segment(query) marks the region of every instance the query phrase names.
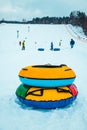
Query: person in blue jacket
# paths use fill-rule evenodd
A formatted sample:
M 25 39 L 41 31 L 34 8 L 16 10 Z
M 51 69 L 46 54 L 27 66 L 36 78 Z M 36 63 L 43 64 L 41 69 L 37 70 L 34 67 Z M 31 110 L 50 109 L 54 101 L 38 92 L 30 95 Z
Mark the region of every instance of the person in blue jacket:
M 72 38 L 70 42 L 70 47 L 73 48 L 75 44 L 75 42 Z
M 51 42 L 50 46 L 50 50 L 53 50 L 53 42 Z

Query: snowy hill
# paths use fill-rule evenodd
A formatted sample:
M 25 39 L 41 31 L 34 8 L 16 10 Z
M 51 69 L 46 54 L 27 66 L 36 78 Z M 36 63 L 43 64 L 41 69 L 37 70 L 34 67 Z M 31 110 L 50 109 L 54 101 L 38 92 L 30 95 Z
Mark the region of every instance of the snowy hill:
M 54 130 L 52 129 L 59 130 L 86 130 L 87 128 L 87 113 L 86 115 L 87 107 L 87 94 L 86 90 L 87 78 L 86 74 L 87 72 L 87 41 L 81 40 L 76 37 L 73 37 L 72 33 L 70 33 L 70 28 L 65 26 L 66 25 L 27 25 L 1 24 L 0 27 L 0 60 L 1 58 L 0 67 L 0 85 L 1 83 L 0 92 L 0 130 L 11 130 L 9 129 L 16 130 Z M 22 83 L 19 81 L 18 74 L 20 70 L 20 69 L 28 65 L 41 64 L 47 64 L 49 63 L 55 65 L 65 64 L 72 68 L 76 73 L 75 85 L 77 86 L 79 92 L 78 97 L 76 100 L 70 107 L 62 109 L 47 110 L 43 110 L 28 108 L 21 104 L 17 99 L 15 95 L 16 88 Z M 23 41 L 24 39 L 26 42 L 26 47 L 25 51 L 21 51 L 21 46 L 19 45 L 19 41 Z M 51 40 L 54 44 L 54 48 L 60 47 L 60 51 L 51 51 L 50 48 L 50 44 Z M 70 44 L 69 43 L 72 37 L 75 41 L 75 45 L 73 49 L 70 48 Z M 43 52 L 37 50 L 41 47 L 45 49 Z M 59 41 L 62 40 L 62 44 L 63 45 L 59 46 Z M 17 29 L 19 31 L 19 35 L 17 38 Z

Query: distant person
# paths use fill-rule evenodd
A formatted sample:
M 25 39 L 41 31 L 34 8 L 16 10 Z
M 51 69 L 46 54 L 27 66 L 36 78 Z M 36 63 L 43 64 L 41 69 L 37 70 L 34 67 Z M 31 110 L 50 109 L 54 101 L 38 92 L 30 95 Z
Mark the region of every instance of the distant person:
M 21 46 L 21 41 L 19 41 L 19 45 Z
M 37 44 L 36 40 L 35 43 L 36 44 Z
M 25 50 L 25 39 L 22 43 L 22 50 Z
M 75 42 L 72 38 L 70 42 L 70 47 L 73 48 L 75 44 Z
M 30 27 L 28 25 L 28 33 L 30 31 Z
M 54 46 L 52 41 L 50 45 L 50 50 L 53 50 L 53 46 Z
M 19 38 L 19 30 L 17 30 L 17 38 Z
M 61 46 L 62 40 L 59 41 L 59 46 Z

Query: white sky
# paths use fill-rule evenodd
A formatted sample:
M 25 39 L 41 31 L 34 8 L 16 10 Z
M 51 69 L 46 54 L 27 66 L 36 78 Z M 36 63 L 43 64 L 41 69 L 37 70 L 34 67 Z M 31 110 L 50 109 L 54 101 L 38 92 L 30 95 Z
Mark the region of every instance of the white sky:
M 84 12 L 87 14 L 87 0 L 76 0 L 78 1 L 74 0 L 2 0 L 4 1 L 0 1 L 0 19 L 4 18 L 5 19 L 10 19 L 8 20 L 12 19 L 17 20 L 15 19 L 22 20 L 24 17 L 26 20 L 30 20 L 35 17 L 53 16 L 60 17 L 65 16 L 69 16 L 71 12 L 71 11 L 75 11 L 75 10 L 79 11 Z

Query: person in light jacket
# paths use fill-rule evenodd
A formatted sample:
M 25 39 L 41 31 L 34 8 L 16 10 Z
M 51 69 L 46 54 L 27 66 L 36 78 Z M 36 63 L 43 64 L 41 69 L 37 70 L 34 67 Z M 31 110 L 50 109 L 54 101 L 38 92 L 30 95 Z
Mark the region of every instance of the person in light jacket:
M 21 45 L 22 45 L 22 50 L 25 50 L 25 40 L 24 40 Z

